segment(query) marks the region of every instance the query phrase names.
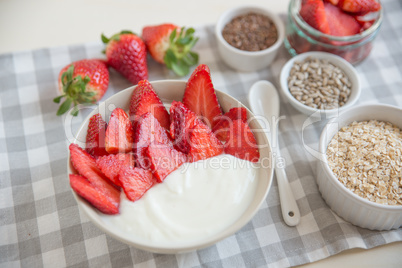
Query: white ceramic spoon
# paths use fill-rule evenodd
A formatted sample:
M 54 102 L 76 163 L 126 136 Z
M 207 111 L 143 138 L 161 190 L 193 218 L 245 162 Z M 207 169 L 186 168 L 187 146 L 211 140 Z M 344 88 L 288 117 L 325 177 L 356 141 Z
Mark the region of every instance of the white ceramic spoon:
M 300 221 L 300 212 L 289 184 L 284 167 L 281 168 L 276 166 L 277 159 L 280 159 L 280 152 L 278 140 L 277 125 L 279 121 L 279 112 L 280 100 L 275 86 L 271 83 L 265 80 L 261 80 L 253 84 L 248 97 L 252 112 L 253 112 L 260 122 L 262 127 L 269 125 L 270 129 L 270 133 L 265 132 L 267 137 L 270 142 L 273 152 L 273 164 L 276 176 L 279 191 L 282 214 L 286 224 L 290 226 L 296 226 Z

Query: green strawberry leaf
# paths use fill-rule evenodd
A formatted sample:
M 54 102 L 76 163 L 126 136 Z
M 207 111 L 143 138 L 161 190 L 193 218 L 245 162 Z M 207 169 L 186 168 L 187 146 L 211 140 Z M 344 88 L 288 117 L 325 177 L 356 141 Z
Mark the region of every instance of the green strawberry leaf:
M 64 95 L 60 95 L 62 96 L 59 96 L 53 99 L 53 102 L 58 103 L 60 103 L 61 99 L 65 96 Z
M 164 59 L 165 62 L 168 69 L 172 69 L 172 63 L 177 61 L 177 59 L 173 51 L 171 50 L 173 49 L 168 49 L 166 52 Z
M 192 49 L 197 42 L 199 38 L 194 36 L 195 31 L 193 28 L 185 29 L 185 27 L 182 27 L 179 34 L 177 34 L 177 29 L 173 30 L 169 37 L 169 47 L 166 51 L 164 59 L 167 68 L 173 70 L 176 74 L 180 76 L 184 76 L 188 74 L 190 70 L 189 67 L 197 64 L 199 58 L 197 53 L 192 51 Z
M 123 30 L 119 33 L 122 34 L 136 34 L 132 32 L 133 31 L 127 30 Z
M 181 45 L 184 45 L 189 44 L 192 39 L 190 36 L 188 36 L 178 39 L 177 43 Z
M 101 39 L 104 44 L 107 44 L 110 40 L 111 39 L 107 38 L 102 32 L 101 37 Z
M 195 29 L 194 28 L 191 28 L 187 29 L 187 30 L 185 35 L 188 36 L 193 35 L 195 33 Z
M 188 66 L 192 66 L 196 64 L 197 64 L 198 60 L 198 54 L 192 55 L 195 53 L 190 53 L 186 55 L 181 59 L 185 62 L 185 64 Z
M 184 63 L 184 62 L 180 60 L 181 61 L 173 62 L 172 65 L 172 69 L 176 74 L 180 76 L 184 76 L 188 74 L 190 70 L 188 65 Z
M 69 109 L 72 103 L 72 100 L 69 98 L 67 98 L 61 105 L 58 110 L 57 113 L 58 117 L 59 116 L 67 112 Z
M 177 33 L 177 31 L 175 28 L 171 33 L 169 37 L 169 41 L 170 43 L 174 43 L 175 38 Z

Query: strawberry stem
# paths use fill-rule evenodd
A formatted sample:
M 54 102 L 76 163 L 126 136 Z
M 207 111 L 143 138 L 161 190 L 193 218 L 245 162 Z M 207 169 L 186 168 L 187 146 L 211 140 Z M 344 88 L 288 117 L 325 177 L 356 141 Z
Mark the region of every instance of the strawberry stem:
M 197 64 L 199 58 L 197 53 L 192 51 L 192 49 L 198 40 L 200 38 L 194 36 L 195 31 L 193 28 L 185 29 L 185 27 L 182 27 L 178 35 L 177 33 L 177 29 L 173 30 L 169 37 L 169 41 L 170 45 L 165 54 L 164 61 L 168 69 L 173 70 L 177 75 L 182 76 L 187 75 L 190 71 L 190 67 Z
M 62 74 L 61 79 L 64 94 L 53 99 L 54 103 L 60 103 L 63 98 L 65 99 L 60 106 L 57 112 L 58 117 L 59 116 L 65 113 L 70 109 L 71 105 L 73 105 L 73 108 L 70 115 L 77 116 L 78 114 L 78 104 L 93 104 L 95 101 L 93 97 L 95 96 L 95 92 L 87 92 L 87 85 L 90 81 L 89 77 L 85 75 L 84 80 L 80 75 L 73 78 L 74 69 L 74 65 L 70 65 L 68 69 Z

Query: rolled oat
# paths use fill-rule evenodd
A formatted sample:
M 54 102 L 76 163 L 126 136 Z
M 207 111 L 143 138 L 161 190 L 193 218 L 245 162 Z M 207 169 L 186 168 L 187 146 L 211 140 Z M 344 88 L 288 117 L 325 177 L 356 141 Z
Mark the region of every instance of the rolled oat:
M 373 120 L 367 121 L 355 122 L 342 128 L 333 138 L 329 144 L 326 153 L 328 164 L 333 173 L 344 186 L 354 193 L 361 197 L 380 204 L 393 205 L 402 205 L 402 132 L 400 128 L 388 122 Z

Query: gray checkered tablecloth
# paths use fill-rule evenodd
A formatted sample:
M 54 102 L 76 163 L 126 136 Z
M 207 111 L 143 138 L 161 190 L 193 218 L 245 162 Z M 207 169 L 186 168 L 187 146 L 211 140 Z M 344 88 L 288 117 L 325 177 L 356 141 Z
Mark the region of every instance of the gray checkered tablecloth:
M 65 117 L 56 117 L 57 105 L 51 101 L 57 94 L 57 77 L 61 68 L 70 62 L 86 58 L 103 57 L 101 41 L 89 44 L 42 49 L 0 55 L 0 267 L 126 267 L 130 266 L 143 267 L 256 267 L 261 266 L 284 267 L 313 262 L 352 248 L 370 248 L 396 241 L 402 241 L 402 228 L 390 231 L 372 231 L 356 227 L 344 221 L 331 211 L 321 197 L 315 181 L 315 159 L 302 147 L 301 132 L 303 123 L 306 119 L 281 98 L 281 114 L 285 116 L 280 125 L 280 137 L 281 151 L 288 164 L 287 172 L 301 212 L 301 223 L 296 227 L 289 227 L 282 221 L 277 185 L 275 179 L 267 198 L 254 218 L 237 233 L 208 248 L 184 254 L 170 255 L 153 254 L 126 245 L 108 236 L 93 225 L 79 210 L 70 190 L 67 174 L 67 148 L 71 134 L 66 128 Z M 385 103 L 402 107 L 402 5 L 400 1 L 383 0 L 385 12 L 384 21 L 370 57 L 356 67 L 362 82 L 362 92 L 359 103 Z M 216 88 L 226 92 L 248 105 L 247 96 L 248 90 L 255 81 L 262 79 L 268 80 L 278 85 L 277 81 L 280 69 L 289 57 L 283 47 L 274 64 L 268 69 L 253 73 L 239 73 L 226 66 L 219 58 L 212 26 L 197 27 L 200 40 L 196 47 L 200 55 L 200 62 L 208 65 L 211 69 L 213 82 Z M 304 129 L 305 143 L 312 148 L 317 148 L 319 135 L 326 121 L 322 121 Z M 116 72 L 111 71 L 110 87 L 104 99 L 131 85 Z M 151 81 L 176 77 L 159 65 L 151 61 L 149 67 Z M 72 121 L 73 133 L 91 110 L 87 109 Z

